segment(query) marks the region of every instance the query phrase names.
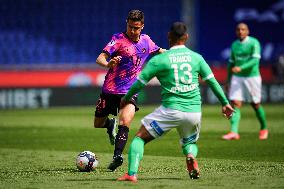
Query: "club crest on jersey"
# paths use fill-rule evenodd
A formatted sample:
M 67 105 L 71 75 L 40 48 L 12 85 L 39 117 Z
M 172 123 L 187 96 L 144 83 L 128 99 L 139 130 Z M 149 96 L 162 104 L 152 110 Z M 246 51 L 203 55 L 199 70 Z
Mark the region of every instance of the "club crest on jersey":
M 108 44 L 108 46 L 112 46 L 115 45 L 116 41 L 115 40 L 111 40 Z
M 143 54 L 146 53 L 146 49 L 144 48 L 142 48 L 142 52 Z

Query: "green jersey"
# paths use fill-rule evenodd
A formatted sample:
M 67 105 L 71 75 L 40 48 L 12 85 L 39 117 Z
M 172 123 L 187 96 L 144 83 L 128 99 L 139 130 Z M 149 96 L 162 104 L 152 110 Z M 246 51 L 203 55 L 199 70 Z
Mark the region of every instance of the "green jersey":
M 259 61 L 261 56 L 260 53 L 261 49 L 259 41 L 255 38 L 248 36 L 242 41 L 238 40 L 236 40 L 232 43 L 231 50 L 231 56 L 229 60 L 228 73 L 229 71 L 229 79 L 231 74 L 231 68 L 235 66 L 239 66 L 241 68 L 241 72 L 237 73 L 233 73 L 233 75 L 244 77 L 249 77 L 256 76 L 260 75 L 259 68 Z
M 124 98 L 127 100 L 144 86 L 149 81 L 156 76 L 161 85 L 162 105 L 165 107 L 187 112 L 201 112 L 201 98 L 199 86 L 199 75 L 210 84 L 211 87 L 223 105 L 228 104 L 228 102 L 220 86 L 216 80 L 210 68 L 201 55 L 190 50 L 183 45 L 175 46 L 161 54 L 157 55 L 150 59 L 138 77 L 138 81 L 134 84 Z

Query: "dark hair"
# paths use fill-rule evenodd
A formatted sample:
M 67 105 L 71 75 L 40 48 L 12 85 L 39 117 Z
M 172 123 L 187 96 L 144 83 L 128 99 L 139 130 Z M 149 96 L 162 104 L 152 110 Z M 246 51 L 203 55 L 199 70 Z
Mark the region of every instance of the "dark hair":
M 175 22 L 171 25 L 170 29 L 170 33 L 177 38 L 179 38 L 186 34 L 187 32 L 187 26 L 182 22 Z
M 127 21 L 131 20 L 134 21 L 141 21 L 142 24 L 144 24 L 144 13 L 142 11 L 138 10 L 131 10 L 128 14 Z

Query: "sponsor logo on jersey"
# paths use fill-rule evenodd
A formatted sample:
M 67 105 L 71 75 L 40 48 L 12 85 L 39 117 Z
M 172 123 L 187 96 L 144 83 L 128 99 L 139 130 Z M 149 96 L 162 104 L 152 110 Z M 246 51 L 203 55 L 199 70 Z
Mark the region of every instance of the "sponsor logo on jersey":
M 108 44 L 108 46 L 112 46 L 116 44 L 116 41 L 115 40 L 111 40 Z

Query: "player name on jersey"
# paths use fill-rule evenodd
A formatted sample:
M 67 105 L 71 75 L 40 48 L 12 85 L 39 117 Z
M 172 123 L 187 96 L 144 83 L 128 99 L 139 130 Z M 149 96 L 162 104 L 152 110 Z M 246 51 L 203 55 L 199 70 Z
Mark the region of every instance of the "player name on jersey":
M 187 62 L 191 62 L 192 60 L 192 59 L 189 52 L 175 52 L 173 53 L 172 53 L 168 55 L 170 60 L 170 63 L 174 63 Z
M 191 91 L 197 88 L 198 86 L 198 84 L 194 83 L 196 84 L 193 84 L 181 86 L 172 87 L 171 90 L 171 92 L 175 93 L 178 92 L 186 92 Z
M 169 55 L 170 63 L 174 63 L 187 62 L 191 62 L 191 57 L 188 55 L 184 55 L 186 56 L 170 56 Z

